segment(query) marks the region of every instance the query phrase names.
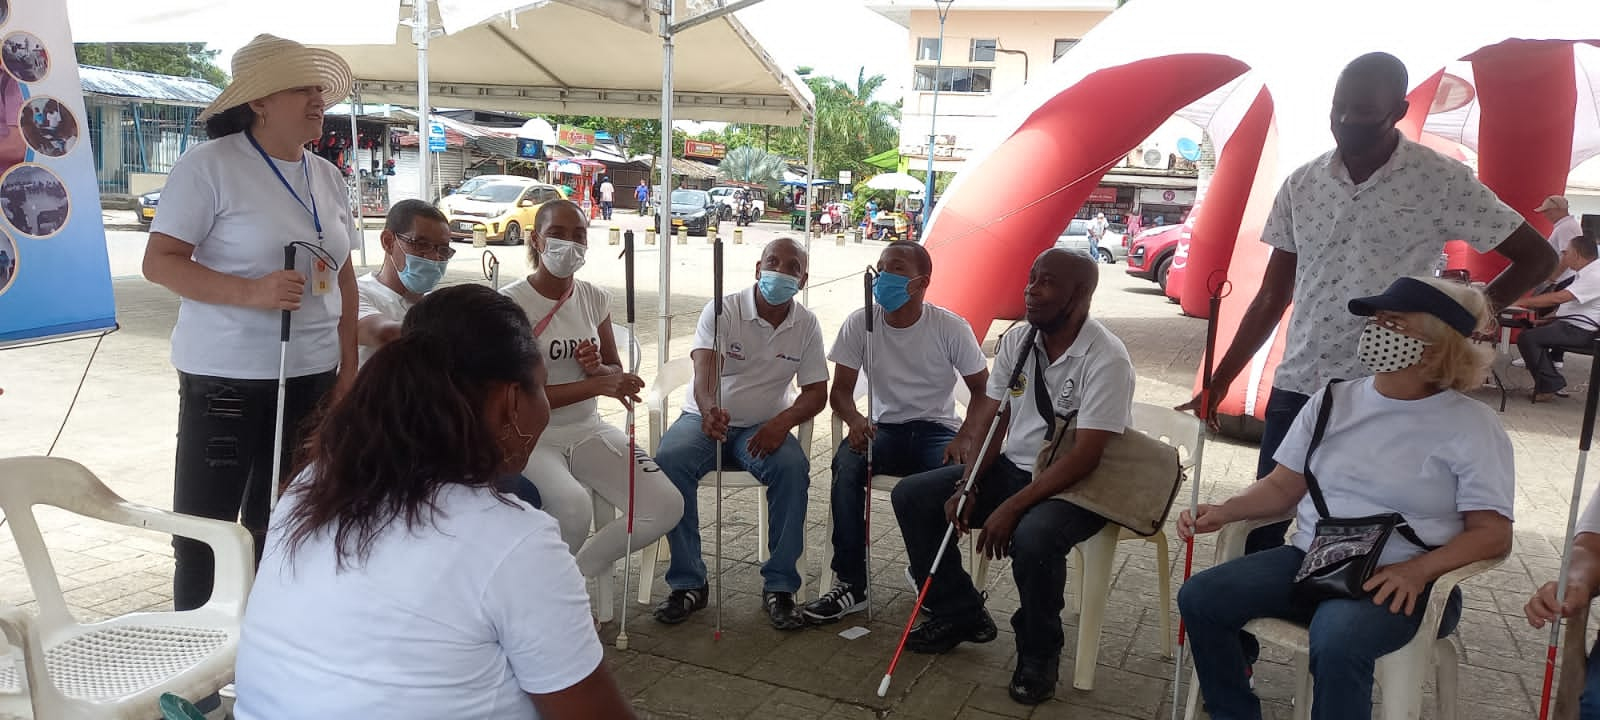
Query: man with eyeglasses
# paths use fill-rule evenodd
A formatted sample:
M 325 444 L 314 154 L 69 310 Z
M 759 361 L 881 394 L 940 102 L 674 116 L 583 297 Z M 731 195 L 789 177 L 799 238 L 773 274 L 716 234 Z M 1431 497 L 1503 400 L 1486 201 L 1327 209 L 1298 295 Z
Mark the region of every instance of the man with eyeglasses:
M 398 336 L 406 312 L 439 282 L 456 250 L 451 247 L 447 219 L 438 209 L 421 200 L 407 199 L 394 204 L 387 214 L 381 237 L 384 259 L 381 269 L 357 278 L 359 296 L 358 329 L 359 363 L 364 364 L 370 355 L 380 347 Z

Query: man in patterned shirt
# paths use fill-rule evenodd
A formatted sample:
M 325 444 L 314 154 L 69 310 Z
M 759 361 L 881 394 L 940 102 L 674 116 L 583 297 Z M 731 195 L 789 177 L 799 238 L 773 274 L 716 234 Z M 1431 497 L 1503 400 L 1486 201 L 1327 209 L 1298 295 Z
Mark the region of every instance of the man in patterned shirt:
M 1215 405 L 1268 341 L 1292 302 L 1285 349 L 1267 403 L 1256 476 L 1265 476 L 1274 468 L 1273 453 L 1310 395 L 1331 379 L 1351 379 L 1365 375 L 1355 352 L 1364 320 L 1345 310 L 1349 298 L 1378 294 L 1394 277 L 1430 274 L 1447 240 L 1462 239 L 1480 252 L 1494 250 L 1512 262 L 1488 287 L 1487 294 L 1497 308 L 1506 306 L 1552 274 L 1558 258 L 1542 236 L 1480 183 L 1468 167 L 1404 138 L 1395 126 L 1407 113 L 1407 73 L 1402 61 L 1387 53 L 1371 53 L 1354 59 L 1340 74 L 1332 101 L 1329 124 L 1337 147 L 1294 171 L 1281 187 L 1261 235 L 1273 249 L 1258 292 L 1242 318 L 1233 342 L 1216 366 L 1210 397 Z M 1282 546 L 1288 521 L 1258 529 L 1249 536 L 1246 553 Z M 1199 409 L 1200 395 L 1180 409 Z

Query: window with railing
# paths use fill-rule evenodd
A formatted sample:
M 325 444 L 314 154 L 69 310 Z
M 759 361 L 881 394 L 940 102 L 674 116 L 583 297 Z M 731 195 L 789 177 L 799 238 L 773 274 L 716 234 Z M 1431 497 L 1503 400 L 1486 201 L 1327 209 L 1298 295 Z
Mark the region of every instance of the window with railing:
M 976 93 L 987 93 L 991 91 L 993 68 L 944 67 L 917 67 L 914 73 L 913 90 L 931 92 L 936 88 L 941 92 Z
M 969 58 L 971 62 L 994 62 L 998 45 L 998 39 L 975 39 L 971 40 L 970 45 Z
M 935 37 L 920 37 L 918 41 L 916 60 L 919 62 L 938 62 L 941 58 L 941 42 L 939 38 Z

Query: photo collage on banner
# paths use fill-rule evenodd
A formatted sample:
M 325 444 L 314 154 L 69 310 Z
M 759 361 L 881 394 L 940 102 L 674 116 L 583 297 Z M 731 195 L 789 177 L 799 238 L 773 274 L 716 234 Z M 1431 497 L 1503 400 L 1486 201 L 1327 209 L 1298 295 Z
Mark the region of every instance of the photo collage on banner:
M 0 346 L 115 328 L 115 311 L 99 196 L 78 71 L 64 4 L 0 0 Z

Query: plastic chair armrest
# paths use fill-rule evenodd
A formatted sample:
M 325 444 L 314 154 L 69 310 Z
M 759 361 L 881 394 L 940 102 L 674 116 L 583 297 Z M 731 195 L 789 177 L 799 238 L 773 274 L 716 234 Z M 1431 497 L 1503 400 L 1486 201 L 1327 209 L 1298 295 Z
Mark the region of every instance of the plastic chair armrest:
M 1436 580 L 1430 593 L 1428 603 L 1418 632 L 1429 632 L 1436 636 L 1451 592 L 1463 581 L 1499 566 L 1506 559 L 1502 556 L 1472 563 L 1447 573 Z
M 101 519 L 115 524 L 146 529 L 196 540 L 204 543 L 212 549 L 215 560 L 215 576 L 212 597 L 207 605 L 227 608 L 231 612 L 241 613 L 254 575 L 254 540 L 248 531 L 238 524 L 167 511 L 122 501 L 109 507 Z
M 1218 533 L 1214 563 L 1218 565 L 1243 556 L 1246 541 L 1249 534 L 1256 529 L 1287 520 L 1293 519 L 1292 515 L 1285 516 L 1237 521 L 1224 526 Z

